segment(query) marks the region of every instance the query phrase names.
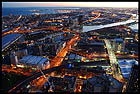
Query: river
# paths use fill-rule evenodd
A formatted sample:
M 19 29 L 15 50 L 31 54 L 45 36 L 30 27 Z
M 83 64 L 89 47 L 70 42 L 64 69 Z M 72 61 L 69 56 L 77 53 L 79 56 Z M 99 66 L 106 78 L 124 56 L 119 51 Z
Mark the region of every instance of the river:
M 128 24 L 129 23 L 136 22 L 134 21 L 138 22 L 138 15 L 136 19 L 130 19 L 126 21 L 114 23 L 103 25 L 89 26 L 83 26 L 83 32 L 87 32 L 93 30 L 101 29 L 105 28 L 110 27 L 121 25 Z M 129 26 L 132 28 L 136 28 L 137 26 L 137 33 L 138 31 L 138 24 L 137 24 L 133 26 Z

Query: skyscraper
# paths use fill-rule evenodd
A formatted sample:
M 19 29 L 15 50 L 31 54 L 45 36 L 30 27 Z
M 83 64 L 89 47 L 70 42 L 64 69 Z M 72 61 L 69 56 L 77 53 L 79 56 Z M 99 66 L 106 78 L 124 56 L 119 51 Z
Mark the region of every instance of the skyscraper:
M 78 18 L 78 24 L 81 25 L 82 25 L 83 21 L 83 15 L 79 15 Z
M 138 70 L 138 65 L 134 64 L 133 63 L 132 67 L 129 77 L 129 79 L 127 83 L 126 90 L 126 92 L 138 92 L 139 87 L 138 86 L 138 80 L 139 82 L 138 77 L 138 73 L 139 75 Z

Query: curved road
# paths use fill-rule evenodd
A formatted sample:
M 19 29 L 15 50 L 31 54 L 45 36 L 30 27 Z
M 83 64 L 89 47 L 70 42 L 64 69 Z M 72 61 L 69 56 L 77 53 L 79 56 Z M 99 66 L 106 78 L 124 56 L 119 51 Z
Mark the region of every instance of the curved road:
M 29 77 L 29 78 L 23 81 L 7 92 L 10 93 L 11 93 L 15 92 L 19 90 L 30 82 L 38 77 L 39 77 L 43 74 L 40 72 L 38 72 L 30 76 Z M 51 68 L 52 69 L 43 70 L 42 72 L 45 74 L 55 71 L 62 69 L 60 68 L 65 68 L 69 65 L 65 64 L 67 65 L 63 65 Z

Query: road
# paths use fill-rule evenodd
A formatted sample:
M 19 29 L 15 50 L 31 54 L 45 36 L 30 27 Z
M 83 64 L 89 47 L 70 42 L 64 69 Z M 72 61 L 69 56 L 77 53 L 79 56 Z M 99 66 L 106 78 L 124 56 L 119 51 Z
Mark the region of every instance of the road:
M 62 62 L 64 58 L 60 58 L 63 57 L 65 57 L 67 53 L 71 47 L 72 46 L 74 45 L 79 36 L 77 35 L 75 35 L 71 40 L 67 42 L 66 47 L 65 47 L 61 50 L 59 52 L 56 57 L 54 57 L 51 61 L 51 63 L 50 68 L 55 67 L 61 65 Z
M 106 39 L 104 39 L 107 49 L 110 61 L 111 69 L 112 69 L 113 77 L 120 81 L 120 82 L 124 82 L 124 80 L 121 72 L 120 69 L 118 62 L 113 50 L 112 49 L 110 41 Z
M 26 86 L 25 85 L 29 84 L 30 82 L 39 77 L 43 75 L 42 74 L 41 72 L 37 72 L 37 73 L 32 74 L 34 75 L 28 76 L 30 77 L 26 79 L 14 87 L 8 91 L 9 93 L 16 92 L 22 88 Z M 43 70 L 42 72 L 45 74 L 51 73 L 51 72 L 59 70 L 63 68 L 66 68 L 67 65 L 61 65 L 61 66 L 50 68 L 52 69 Z
M 71 47 L 72 46 L 75 44 L 76 39 L 78 39 L 78 35 L 75 35 L 69 42 L 68 40 L 66 47 L 65 47 L 59 51 L 60 52 L 56 55 L 58 56 L 56 56 L 51 60 L 49 68 L 47 65 L 46 69 L 49 69 L 55 67 L 60 66 L 64 58 L 61 57 L 65 57 L 67 53 Z M 44 78 L 39 78 L 41 79 L 37 79 L 39 80 L 34 82 L 36 82 L 35 84 L 36 86 L 34 90 L 33 88 L 34 91 L 38 89 L 38 90 L 41 89 L 41 88 L 43 85 L 47 80 Z M 51 75 L 55 74 L 55 72 L 51 72 L 53 73 Z
M 2 38 L 3 37 L 8 34 L 12 33 L 16 31 L 16 32 L 22 27 L 16 27 L 18 28 L 14 28 L 14 29 L 7 32 L 5 32 L 2 34 Z
M 22 16 L 21 14 L 17 20 L 18 22 L 22 17 Z
M 18 32 L 18 30 L 22 27 L 18 26 L 20 27 L 14 28 L 14 29 L 9 31 L 2 34 L 2 37 L 10 33 Z M 22 17 L 22 16 L 21 14 L 17 20 L 18 22 Z
M 101 13 L 97 13 L 96 12 L 97 16 L 89 20 L 84 21 L 83 23 L 90 21 L 88 22 L 90 22 L 100 17 Z
M 62 66 L 61 64 L 64 58 L 60 58 L 63 57 L 65 57 L 67 53 L 69 50 L 70 48 L 71 50 L 71 46 L 73 46 L 80 36 L 75 32 L 74 31 L 75 35 L 71 40 L 67 42 L 66 47 L 65 47 L 62 49 L 60 51 L 57 55 L 57 56 L 52 59 L 50 65 L 50 67 L 47 67 L 45 71 L 44 69 L 43 72 L 45 75 L 49 72 L 54 71 L 54 68 L 56 71 L 56 67 L 58 69 L 59 68 L 60 70 L 60 67 L 65 67 L 66 69 L 66 65 L 64 65 Z M 12 89 L 8 91 L 10 92 L 9 93 L 16 91 L 20 89 L 27 84 L 38 77 L 39 77 L 43 74 L 40 72 L 38 73 L 37 73 L 31 76 L 27 79 L 20 83 Z M 41 88 L 42 86 L 46 81 L 45 79 L 38 79 L 38 81 L 35 81 L 36 84 L 38 88 L 37 89 Z M 67 31 L 70 32 L 74 32 L 72 31 Z M 94 18 L 95 20 L 98 16 L 95 18 Z
M 65 57 L 68 51 L 71 47 L 71 46 L 75 44 L 75 42 L 78 38 L 80 36 L 76 35 L 67 43 L 66 47 L 61 50 L 60 51 L 57 55 L 57 56 L 53 58 L 55 59 L 52 59 L 50 66 L 51 67 L 47 67 L 46 70 L 43 70 L 44 75 L 45 74 L 51 71 L 54 71 L 56 68 L 63 67 L 66 65 L 60 66 L 64 58 L 60 58 L 63 57 Z M 18 90 L 24 85 L 30 82 L 38 77 L 40 77 L 42 75 L 39 71 L 39 73 L 37 73 L 33 75 L 30 77 L 28 77 L 30 78 L 22 82 L 15 87 L 8 92 L 10 92 Z M 36 85 L 37 89 L 36 87 L 35 90 L 41 88 L 42 86 L 46 81 L 45 79 L 41 77 L 41 78 L 37 80 L 39 81 L 35 81 L 35 83 L 37 86 Z

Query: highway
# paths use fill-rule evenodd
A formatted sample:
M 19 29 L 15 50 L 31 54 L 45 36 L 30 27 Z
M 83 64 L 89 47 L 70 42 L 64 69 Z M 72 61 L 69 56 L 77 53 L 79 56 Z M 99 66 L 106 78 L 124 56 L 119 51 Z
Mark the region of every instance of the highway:
M 18 28 L 14 28 L 14 29 L 7 32 L 5 32 L 2 34 L 2 38 L 3 37 L 8 34 L 12 33 L 16 31 L 16 32 L 22 27 L 16 27 Z
M 66 47 L 65 47 L 62 49 L 60 51 L 57 55 L 57 56 L 52 59 L 50 65 L 50 67 L 46 67 L 46 69 L 42 71 L 45 75 L 51 72 L 59 70 L 62 68 L 66 68 L 66 65 L 61 65 L 62 62 L 64 58 L 60 58 L 63 57 L 65 57 L 67 53 L 71 48 L 71 45 L 72 47 L 75 43 L 77 39 L 78 41 L 79 36 L 80 35 L 76 34 L 75 35 L 71 40 L 67 42 Z M 38 86 L 40 87 L 47 81 L 43 79 L 39 79 L 38 80 L 37 82 L 35 79 L 39 77 L 40 78 L 41 78 L 42 74 L 41 72 L 38 72 L 30 76 L 29 77 L 29 78 L 23 81 L 16 86 L 10 90 L 9 89 L 9 93 L 16 92 L 16 91 L 21 89 L 22 88 L 26 85 L 33 81 L 34 79 L 35 81 L 34 84 L 35 82 L 38 88 Z M 110 42 L 106 40 L 105 41 L 108 51 L 111 64 L 113 73 L 113 76 L 120 81 L 121 79 L 121 82 L 123 78 L 121 78 L 122 76 L 119 69 L 117 67 L 116 69 L 117 61 L 115 57 L 115 55 L 112 51 L 111 45 L 109 44 Z M 100 12 L 99 14 L 96 18 L 92 18 L 94 19 L 98 18 L 100 16 Z M 70 32 L 72 31 L 67 31 Z
M 67 53 L 71 47 L 72 46 L 74 45 L 79 36 L 77 35 L 75 35 L 71 40 L 67 42 L 66 47 L 65 47 L 61 50 L 59 52 L 56 57 L 54 57 L 51 61 L 51 63 L 50 68 L 61 65 L 62 62 L 64 58 L 60 58 L 63 57 L 65 57 Z
M 124 82 L 124 79 L 120 70 L 120 69 L 117 59 L 113 50 L 111 46 L 111 44 L 109 40 L 105 39 L 104 39 L 107 49 L 110 61 L 111 69 L 112 69 L 113 77 L 120 81 L 120 82 Z
M 29 84 L 30 82 L 39 77 L 43 75 L 42 74 L 41 72 L 36 72 L 38 73 L 35 73 L 32 75 L 28 77 L 30 78 L 26 79 L 17 85 L 13 88 L 8 91 L 8 93 L 12 93 L 16 92 L 22 88 L 26 86 L 25 85 Z M 45 74 L 55 71 L 62 69 L 60 68 L 65 68 L 68 66 L 66 65 L 62 65 L 60 66 L 54 67 L 50 69 L 45 70 L 41 71 Z
M 61 57 L 65 57 L 68 51 L 71 47 L 71 46 L 75 44 L 75 42 L 78 38 L 80 36 L 76 35 L 69 41 L 68 40 L 66 47 L 65 47 L 62 49 L 60 51 L 57 55 L 57 56 L 52 59 L 51 62 L 50 67 L 46 67 L 46 70 L 43 70 L 44 75 L 45 74 L 49 73 L 58 69 L 64 68 L 65 67 L 66 69 L 66 65 L 61 65 L 62 62 L 64 58 Z M 27 84 L 38 77 L 39 77 L 43 74 L 40 72 L 37 73 L 31 76 L 27 79 L 20 83 L 15 87 L 13 89 L 9 90 L 9 93 L 12 92 L 19 90 L 19 89 Z M 44 82 L 45 84 L 46 80 L 43 81 L 42 79 L 39 79 L 36 85 L 39 85 L 36 87 L 41 87 L 43 84 Z M 39 82 L 41 83 L 38 83 Z
M 64 58 L 71 47 L 72 46 L 75 44 L 75 40 L 79 37 L 76 35 L 69 41 L 68 40 L 66 47 L 65 47 L 58 52 L 57 56 L 54 57 L 50 62 L 50 66 L 48 66 L 44 69 L 49 69 L 55 67 L 60 66 Z M 47 80 L 47 79 L 43 77 L 44 78 L 40 78 L 36 81 L 34 81 L 34 83 L 36 87 L 32 89 L 34 90 L 31 91 L 35 91 L 41 89 L 41 88 L 43 85 Z M 55 75 L 55 72 L 50 73 L 52 74 L 48 74 L 51 75 Z
M 45 68 L 47 69 L 42 71 L 44 72 L 43 73 L 46 74 L 50 72 L 55 71 L 57 69 L 61 69 L 59 68 L 65 67 L 66 69 L 66 66 L 64 65 L 62 66 L 61 64 L 64 58 L 60 58 L 63 57 L 65 57 L 67 53 L 71 47 L 72 46 L 75 44 L 76 40 L 78 40 L 80 36 L 77 34 L 78 33 L 73 31 L 69 31 L 67 32 L 72 32 L 76 34 L 75 35 L 71 40 L 67 42 L 66 47 L 65 47 L 62 49 L 60 51 L 57 55 L 57 56 L 52 59 L 51 62 L 50 66 Z M 35 74 L 34 74 L 27 79 L 20 83 L 12 89 L 8 91 L 10 92 L 8 93 L 14 92 L 20 89 L 24 86 L 38 77 L 39 77 L 43 74 L 40 72 L 39 72 Z M 38 79 L 38 81 L 35 80 L 35 82 L 38 88 L 39 87 L 40 87 L 47 81 L 43 79 Z M 96 19 L 98 17 L 97 15 Z M 64 31 L 66 32 L 68 31 Z M 38 82 L 40 83 L 37 83 Z

